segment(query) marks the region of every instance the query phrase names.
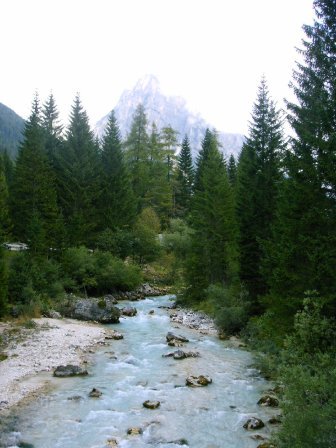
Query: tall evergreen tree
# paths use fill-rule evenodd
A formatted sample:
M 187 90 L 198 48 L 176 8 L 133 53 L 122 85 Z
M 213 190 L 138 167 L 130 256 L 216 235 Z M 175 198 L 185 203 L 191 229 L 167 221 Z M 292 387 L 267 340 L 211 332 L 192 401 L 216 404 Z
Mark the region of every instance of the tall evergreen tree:
M 231 154 L 229 158 L 228 167 L 228 174 L 230 185 L 234 188 L 236 184 L 237 172 L 237 166 L 235 158 L 233 154 Z
M 41 115 L 41 125 L 45 132 L 45 149 L 47 153 L 51 166 L 57 171 L 58 165 L 58 160 L 60 148 L 61 148 L 63 127 L 60 123 L 59 118 L 59 114 L 53 94 L 51 93 L 42 108 Z
M 99 157 L 92 132 L 90 129 L 88 116 L 81 103 L 79 96 L 78 94 L 75 98 L 70 117 L 70 124 L 67 133 L 67 139 L 60 157 L 60 200 L 67 230 L 68 237 L 70 245 L 90 244 L 95 237 L 95 233 L 98 223 L 98 217 L 96 206 L 99 196 Z
M 12 220 L 14 227 L 14 234 L 18 238 L 29 243 L 30 231 L 31 224 L 37 220 L 46 237 L 44 247 L 54 246 L 56 236 L 55 223 L 58 212 L 56 197 L 55 180 L 46 155 L 44 144 L 44 135 L 41 125 L 39 101 L 37 94 L 33 100 L 32 112 L 30 118 L 26 123 L 23 142 L 19 151 L 18 157 L 15 168 L 15 174 L 11 194 L 11 200 Z
M 176 174 L 175 193 L 175 208 L 177 216 L 184 217 L 189 212 L 190 202 L 192 196 L 194 179 L 194 170 L 191 153 L 190 145 L 189 141 L 188 136 L 185 136 L 182 143 L 180 152 L 178 158 Z
M 125 143 L 127 159 L 130 171 L 133 189 L 135 195 L 138 202 L 138 210 L 142 209 L 145 203 L 145 198 L 148 190 L 149 172 L 149 161 L 150 157 L 149 142 L 149 138 L 147 132 L 147 117 L 143 105 L 139 104 L 134 114 L 131 128 Z
M 0 245 L 6 238 L 10 234 L 11 228 L 10 224 L 9 205 L 9 199 L 7 183 L 4 167 L 4 163 L 2 155 L 0 153 Z
M 189 296 L 193 299 L 199 300 L 203 297 L 204 291 L 209 285 L 218 283 L 227 287 L 233 282 L 236 277 L 238 268 L 237 261 L 236 228 L 233 198 L 227 175 L 227 169 L 223 158 L 218 149 L 216 136 L 208 130 L 206 136 L 209 145 L 203 148 L 203 159 L 199 158 L 198 171 L 198 182 L 191 205 L 191 227 L 193 231 L 191 236 L 192 244 L 191 252 L 187 264 L 187 279 L 189 287 Z
M 108 228 L 112 229 L 130 227 L 134 222 L 136 211 L 136 204 L 130 181 L 130 177 L 125 164 L 119 127 L 115 115 L 114 111 L 112 111 L 106 128 L 102 143 L 102 150 L 101 154 L 102 166 L 100 205 L 102 220 L 100 225 L 101 229 Z
M 295 297 L 301 302 L 305 290 L 317 290 L 320 294 L 333 300 L 336 306 L 336 272 L 335 268 L 336 250 L 336 93 L 336 15 L 335 0 L 314 0 L 316 18 L 313 25 L 304 27 L 306 36 L 301 53 L 304 59 L 303 63 L 297 65 L 292 85 L 297 101 L 293 103 L 288 103 L 291 124 L 295 132 L 295 136 L 292 140 L 292 147 L 286 158 L 286 177 L 279 204 L 278 219 L 274 228 L 273 244 L 269 248 L 269 281 L 273 295 L 291 312 L 295 312 Z
M 168 182 L 172 182 L 172 175 L 173 169 L 176 159 L 175 155 L 177 148 L 177 138 L 178 132 L 174 130 L 171 126 L 167 126 L 162 128 L 160 133 L 160 137 L 162 148 L 163 148 L 166 162 L 167 178 Z
M 282 178 L 281 169 L 281 160 L 284 149 L 284 140 L 280 112 L 276 110 L 274 103 L 270 98 L 266 82 L 263 77 L 258 90 L 257 100 L 253 107 L 252 118 L 249 133 L 240 156 L 238 168 L 236 192 L 237 214 L 240 234 L 239 241 L 240 263 L 240 277 L 247 289 L 253 306 L 252 312 L 259 312 L 258 297 L 266 292 L 266 283 L 261 271 L 261 263 L 263 258 L 264 244 L 270 238 L 271 226 L 274 220 L 279 184 Z

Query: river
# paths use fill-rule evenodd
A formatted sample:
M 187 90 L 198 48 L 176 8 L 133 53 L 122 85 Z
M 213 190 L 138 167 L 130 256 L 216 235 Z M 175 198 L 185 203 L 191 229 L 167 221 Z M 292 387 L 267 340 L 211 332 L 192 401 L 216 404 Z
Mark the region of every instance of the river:
M 24 407 L 15 420 L 15 430 L 20 431 L 22 440 L 36 448 L 103 448 L 108 446 L 107 441 L 115 438 L 121 448 L 143 448 L 147 447 L 170 448 L 181 446 L 184 439 L 191 448 L 256 448 L 259 442 L 251 438 L 251 431 L 243 430 L 243 425 L 249 416 L 257 416 L 266 422 L 276 411 L 257 406 L 257 401 L 269 385 L 251 366 L 254 359 L 248 351 L 230 348 L 227 343 L 214 336 L 207 335 L 172 323 L 169 318 L 169 311 L 158 306 L 170 305 L 170 295 L 129 303 L 138 309 L 137 316 L 122 319 L 120 324 L 109 326 L 124 334 L 124 340 L 108 341 L 108 345 L 99 348 L 93 357 L 94 361 L 88 368 L 90 375 L 82 378 L 57 379 L 55 390 Z M 161 356 L 177 349 L 167 346 L 165 338 L 168 331 L 185 336 L 191 341 L 182 349 L 186 351 L 198 351 L 201 357 L 178 360 Z M 213 382 L 206 387 L 194 388 L 186 387 L 185 382 L 187 375 L 209 375 Z M 158 400 L 162 404 L 155 410 L 145 409 L 142 404 L 146 400 Z M 129 427 L 140 427 L 144 430 L 141 435 L 134 436 L 126 435 Z M 101 398 L 89 398 L 88 394 L 94 386 L 102 392 Z M 268 425 L 259 434 L 269 435 Z M 119 306 L 127 306 L 126 301 Z M 75 396 L 81 399 L 68 399 Z

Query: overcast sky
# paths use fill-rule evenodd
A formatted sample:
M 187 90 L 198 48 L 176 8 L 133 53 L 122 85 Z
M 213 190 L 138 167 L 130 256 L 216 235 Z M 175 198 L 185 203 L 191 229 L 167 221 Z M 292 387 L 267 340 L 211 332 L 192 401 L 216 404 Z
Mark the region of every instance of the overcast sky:
M 0 101 L 27 119 L 34 92 L 37 88 L 43 101 L 52 90 L 65 125 L 75 94 L 79 91 L 92 125 L 115 106 L 123 90 L 132 88 L 138 79 L 149 73 L 158 76 L 163 93 L 184 97 L 193 111 L 198 111 L 210 123 L 222 131 L 246 133 L 252 107 L 261 75 L 265 74 L 273 98 L 281 107 L 283 98 L 290 96 L 288 85 L 297 57 L 295 46 L 300 46 L 303 36 L 302 25 L 313 21 L 313 0 L 64 0 L 0 0 L 0 40 L 1 44 Z

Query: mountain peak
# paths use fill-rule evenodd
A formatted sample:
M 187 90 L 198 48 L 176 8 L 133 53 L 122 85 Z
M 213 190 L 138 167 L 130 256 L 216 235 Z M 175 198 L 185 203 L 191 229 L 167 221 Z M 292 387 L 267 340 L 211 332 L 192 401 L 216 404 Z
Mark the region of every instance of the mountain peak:
M 127 90 L 123 92 L 117 104 L 114 108 L 116 116 L 122 136 L 125 138 L 130 129 L 136 107 L 141 103 L 144 107 L 147 116 L 148 126 L 148 132 L 150 132 L 153 121 L 159 130 L 169 125 L 178 132 L 178 137 L 181 142 L 186 134 L 189 138 L 192 153 L 194 158 L 199 150 L 207 128 L 212 129 L 213 127 L 198 114 L 192 113 L 187 107 L 185 99 L 178 97 L 164 95 L 160 90 L 160 85 L 158 79 L 153 75 L 149 74 L 140 79 L 132 90 Z M 236 156 L 239 154 L 244 140 L 243 136 L 239 134 L 231 134 L 218 132 L 218 137 L 223 153 L 227 157 L 232 153 Z M 96 125 L 95 130 L 96 135 L 102 136 L 108 121 L 108 115 L 100 120 Z
M 160 89 L 160 84 L 158 78 L 154 75 L 150 74 L 146 74 L 143 78 L 139 79 L 134 89 L 134 90 L 146 92 L 150 91 L 151 92 L 158 92 Z

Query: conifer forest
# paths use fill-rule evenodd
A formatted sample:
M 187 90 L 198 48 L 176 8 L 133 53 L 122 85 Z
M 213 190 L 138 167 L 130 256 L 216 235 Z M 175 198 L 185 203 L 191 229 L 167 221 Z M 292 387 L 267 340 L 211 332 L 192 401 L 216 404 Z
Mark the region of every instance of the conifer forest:
M 280 110 L 274 102 L 265 77 L 261 79 L 251 111 L 249 130 L 239 157 L 224 158 L 214 129 L 207 129 L 197 158 L 193 160 L 189 139 L 170 127 L 158 128 L 147 120 L 146 111 L 141 104 L 137 107 L 127 136 L 122 139 L 116 115 L 112 110 L 103 138 L 97 139 L 90 128 L 88 117 L 79 95 L 74 98 L 68 125 L 60 123 L 57 100 L 52 94 L 43 101 L 35 93 L 17 157 L 14 161 L 4 147 L 0 155 L 0 314 L 2 319 L 41 315 L 48 309 L 56 309 L 68 293 L 98 297 L 113 290 L 130 291 L 145 281 L 170 288 L 184 307 L 204 311 L 213 317 L 224 335 L 239 335 L 255 353 L 258 365 L 264 376 L 281 384 L 283 423 L 274 436 L 274 445 L 280 448 L 331 448 L 336 446 L 336 75 L 336 6 L 334 0 L 315 0 L 315 23 L 304 26 L 305 38 L 291 81 L 293 99 L 286 102 L 286 110 Z M 5 244 L 12 241 L 25 243 L 28 250 L 8 251 Z

